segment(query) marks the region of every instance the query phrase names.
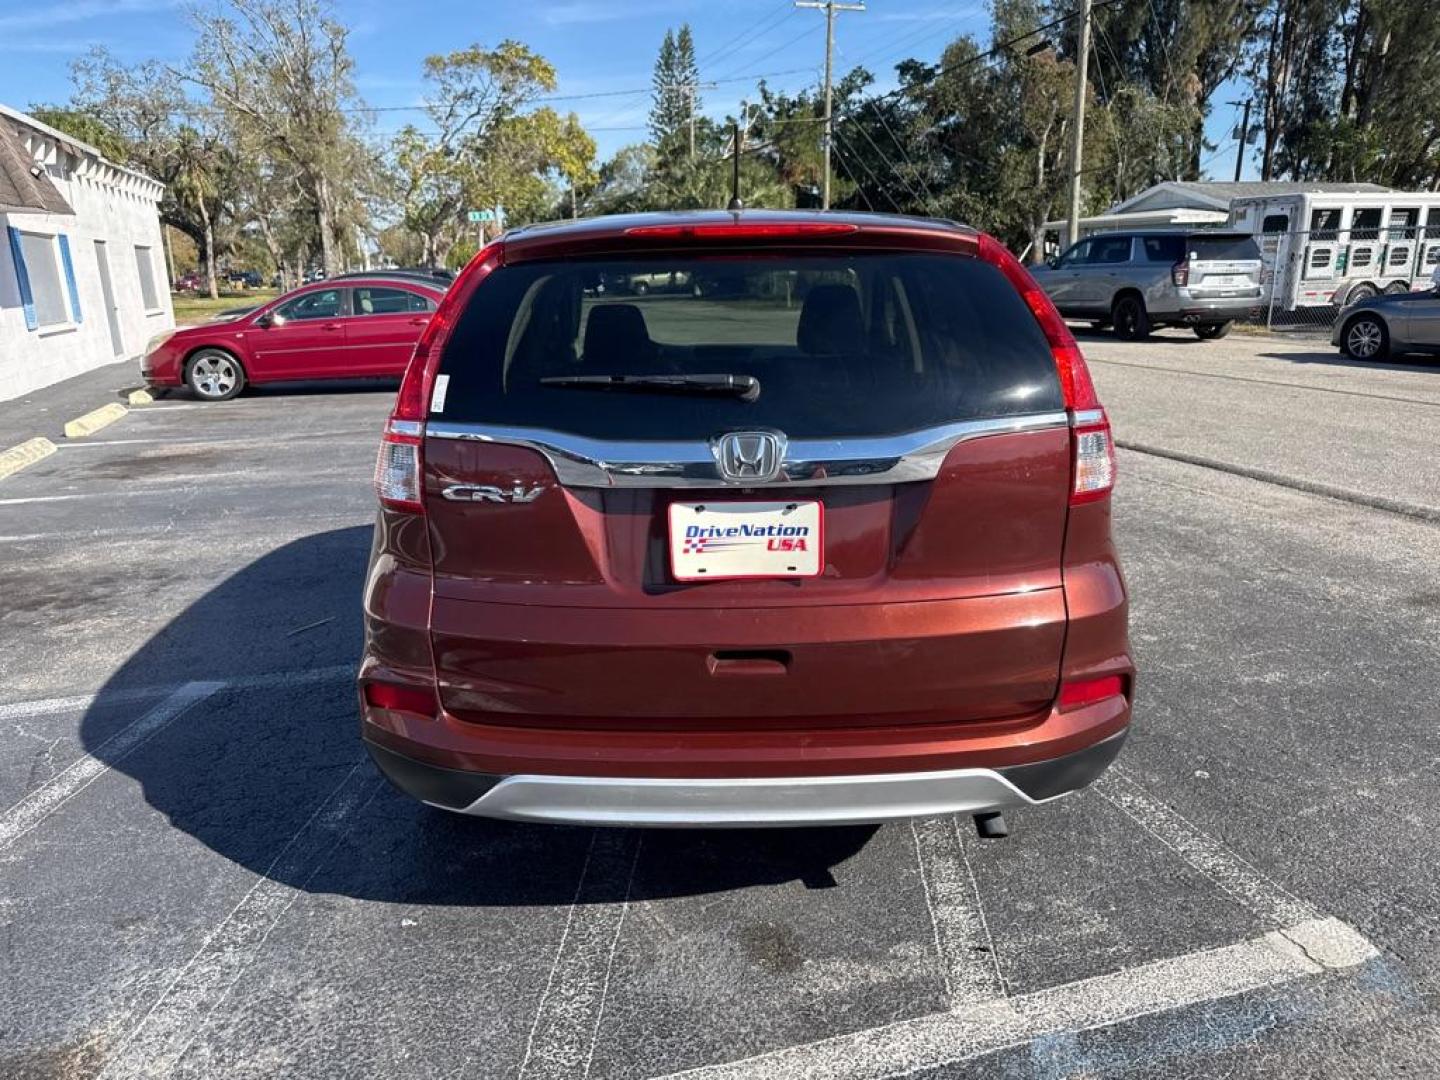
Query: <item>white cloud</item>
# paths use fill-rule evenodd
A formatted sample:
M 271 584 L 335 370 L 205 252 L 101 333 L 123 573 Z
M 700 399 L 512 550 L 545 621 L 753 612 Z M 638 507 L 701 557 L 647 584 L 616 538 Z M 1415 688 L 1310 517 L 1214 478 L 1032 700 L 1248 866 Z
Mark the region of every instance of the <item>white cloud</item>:
M 49 29 L 61 24 L 69 24 L 168 9 L 178 5 L 179 0 L 71 0 L 42 7 L 23 13 L 0 15 L 0 31 L 33 30 Z

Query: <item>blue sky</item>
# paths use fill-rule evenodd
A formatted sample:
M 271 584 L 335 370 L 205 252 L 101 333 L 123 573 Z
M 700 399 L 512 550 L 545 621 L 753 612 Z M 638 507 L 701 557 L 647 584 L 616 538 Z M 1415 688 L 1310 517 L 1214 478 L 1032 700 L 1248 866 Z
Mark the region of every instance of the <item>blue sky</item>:
M 554 108 L 577 111 L 606 156 L 624 144 L 644 139 L 652 64 L 666 27 L 688 21 L 694 31 L 703 79 L 720 84 L 703 95 L 704 111 L 717 117 L 738 111 L 740 99 L 754 92 L 756 74 L 766 74 L 771 86 L 792 91 L 818 80 L 823 61 L 824 19 L 819 11 L 795 9 L 789 0 L 530 0 L 518 3 L 441 0 L 335 0 L 339 19 L 351 28 L 350 46 L 357 65 L 357 85 L 370 106 L 394 108 L 418 104 L 422 93 L 420 74 L 423 57 L 478 42 L 492 44 L 509 37 L 525 42 L 556 65 L 561 79 L 557 94 L 577 96 L 552 102 Z M 187 56 L 192 38 L 183 3 L 173 0 L 55 0 L 44 7 L 33 0 L 0 0 L 0 102 L 23 109 L 34 103 L 64 101 L 70 94 L 68 62 L 93 44 L 104 44 L 126 63 L 153 57 L 178 63 Z M 894 63 L 909 56 L 932 61 L 949 41 L 963 32 L 987 39 L 989 20 L 985 0 L 871 0 L 867 12 L 841 15 L 837 22 L 837 72 L 861 63 L 887 81 Z M 1210 120 L 1210 138 L 1222 144 L 1208 166 L 1212 175 L 1229 179 L 1235 148 L 1228 138 L 1235 111 L 1221 105 Z M 398 111 L 378 113 L 377 129 L 392 130 L 422 115 Z M 1236 97 L 1221 90 L 1219 101 Z

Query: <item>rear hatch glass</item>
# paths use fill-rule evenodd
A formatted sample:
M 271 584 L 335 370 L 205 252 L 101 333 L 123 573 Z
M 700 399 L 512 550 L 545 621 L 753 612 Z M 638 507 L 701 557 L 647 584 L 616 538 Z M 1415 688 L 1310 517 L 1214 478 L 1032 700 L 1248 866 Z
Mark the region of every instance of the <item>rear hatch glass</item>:
M 705 728 L 776 727 L 806 716 L 837 725 L 1012 717 L 1047 707 L 1056 685 L 1066 623 L 1060 571 L 1071 479 L 1070 438 L 1057 371 L 1048 342 L 1022 298 L 995 267 L 963 254 L 762 252 L 741 255 L 681 254 L 589 261 L 521 263 L 497 269 L 479 284 L 443 351 L 422 458 L 433 562 L 432 648 L 443 701 L 453 715 L 505 724 L 698 725 Z M 557 461 L 636 462 L 659 446 L 709 458 L 717 436 L 770 429 L 836 450 L 967 421 L 1037 414 L 1035 425 L 960 442 L 902 481 L 847 471 L 792 484 L 676 486 L 625 465 L 624 483 L 580 482 Z M 782 529 L 746 543 L 766 563 L 722 574 L 699 568 L 689 537 L 731 522 Z M 732 662 L 783 668 L 784 677 L 747 679 L 721 677 Z
M 1260 260 L 1260 251 L 1252 236 L 1205 236 L 1191 235 L 1187 241 L 1189 259 L 1196 261 L 1217 261 L 1228 262 Z
M 780 428 L 793 438 L 877 435 L 917 430 L 959 420 L 1062 409 L 1059 380 L 1046 340 L 1020 297 L 996 269 L 975 259 L 915 254 L 841 257 L 653 258 L 647 260 L 522 264 L 497 270 L 474 295 L 448 344 L 439 373 L 447 377 L 443 419 L 559 430 L 595 438 L 642 440 L 702 437 L 736 426 Z M 759 397 L 677 394 L 601 394 L 541 382 L 560 376 L 734 374 L 758 379 Z

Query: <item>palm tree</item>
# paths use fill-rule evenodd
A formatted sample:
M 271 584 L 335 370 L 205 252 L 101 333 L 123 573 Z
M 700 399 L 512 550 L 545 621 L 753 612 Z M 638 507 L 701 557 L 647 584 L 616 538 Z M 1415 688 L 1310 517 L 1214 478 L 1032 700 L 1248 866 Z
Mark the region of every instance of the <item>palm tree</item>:
M 180 205 L 194 208 L 201 218 L 204 237 L 204 257 L 210 298 L 219 298 L 215 262 L 215 215 L 212 211 L 219 199 L 222 173 L 225 165 L 224 152 L 214 135 L 207 135 L 188 125 L 179 129 L 172 151 L 174 168 L 171 190 L 173 196 Z

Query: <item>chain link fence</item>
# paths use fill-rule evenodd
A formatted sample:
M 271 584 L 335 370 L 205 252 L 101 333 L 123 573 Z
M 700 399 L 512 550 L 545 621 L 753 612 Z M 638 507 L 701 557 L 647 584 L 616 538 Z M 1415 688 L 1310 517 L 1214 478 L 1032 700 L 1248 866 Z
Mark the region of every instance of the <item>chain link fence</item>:
M 1258 237 L 1263 261 L 1262 298 L 1241 326 L 1273 332 L 1329 335 L 1343 306 L 1374 295 L 1435 288 L 1434 276 L 1440 267 L 1440 229 L 1414 226 L 1386 229 L 1316 230 L 1268 233 Z

